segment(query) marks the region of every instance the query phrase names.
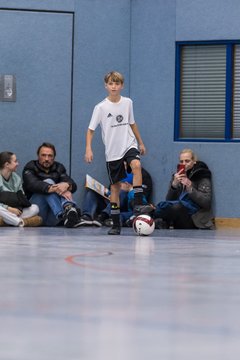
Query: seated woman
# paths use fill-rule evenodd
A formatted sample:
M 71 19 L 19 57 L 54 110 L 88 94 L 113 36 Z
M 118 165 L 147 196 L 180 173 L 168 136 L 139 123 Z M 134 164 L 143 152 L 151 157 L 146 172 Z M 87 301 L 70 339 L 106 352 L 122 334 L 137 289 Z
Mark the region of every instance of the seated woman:
M 156 207 L 153 216 L 156 220 L 156 224 L 158 228 L 167 228 L 172 225 L 175 229 L 214 229 L 214 224 L 211 206 L 212 206 L 212 186 L 211 173 L 207 165 L 203 161 L 198 161 L 196 156 L 191 149 L 185 149 L 180 152 L 179 163 L 183 165 L 172 177 L 166 198 L 166 201 L 161 201 Z
M 20 176 L 15 172 L 18 166 L 18 162 L 15 154 L 11 152 L 0 152 L 0 225 L 24 226 L 40 226 L 42 222 L 41 217 L 37 216 L 39 210 L 37 205 L 31 205 L 25 196 L 23 192 L 22 186 L 22 182 Z

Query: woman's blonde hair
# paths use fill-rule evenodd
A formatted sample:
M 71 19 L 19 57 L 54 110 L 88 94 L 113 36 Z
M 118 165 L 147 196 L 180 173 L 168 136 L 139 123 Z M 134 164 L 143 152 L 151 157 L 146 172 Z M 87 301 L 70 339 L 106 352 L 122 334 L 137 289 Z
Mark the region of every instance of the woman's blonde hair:
M 180 155 L 184 153 L 190 153 L 193 161 L 197 161 L 197 159 L 198 161 L 197 156 L 192 149 L 186 149 L 188 148 L 184 149 L 180 152 Z

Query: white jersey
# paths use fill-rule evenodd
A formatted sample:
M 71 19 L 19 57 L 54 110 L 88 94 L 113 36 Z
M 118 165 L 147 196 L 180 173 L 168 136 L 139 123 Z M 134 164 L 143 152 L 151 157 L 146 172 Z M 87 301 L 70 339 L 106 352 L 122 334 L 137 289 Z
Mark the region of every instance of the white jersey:
M 89 129 L 95 130 L 100 123 L 102 132 L 102 136 L 103 142 L 105 146 L 105 154 L 107 162 L 121 159 L 130 148 L 138 148 L 137 141 L 133 132 L 130 125 L 135 123 L 133 112 L 132 100 L 129 98 L 121 96 L 120 101 L 116 103 L 112 102 L 107 98 L 106 98 L 95 106 L 89 126 Z

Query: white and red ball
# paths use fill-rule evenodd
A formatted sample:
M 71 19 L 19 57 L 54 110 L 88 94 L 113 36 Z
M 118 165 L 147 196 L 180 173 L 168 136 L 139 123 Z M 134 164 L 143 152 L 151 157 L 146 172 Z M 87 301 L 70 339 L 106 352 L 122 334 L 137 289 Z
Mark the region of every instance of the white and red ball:
M 133 228 L 136 233 L 136 234 L 146 236 L 152 234 L 155 228 L 155 223 L 153 219 L 148 215 L 143 214 L 136 217 L 135 218 L 133 221 Z

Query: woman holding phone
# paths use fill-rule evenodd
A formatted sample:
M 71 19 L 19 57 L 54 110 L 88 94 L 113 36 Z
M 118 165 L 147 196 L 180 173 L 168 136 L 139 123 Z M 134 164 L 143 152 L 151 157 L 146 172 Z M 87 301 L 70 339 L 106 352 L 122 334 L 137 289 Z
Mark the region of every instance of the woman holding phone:
M 176 173 L 172 176 L 166 197 L 166 201 L 162 201 L 157 205 L 153 215 L 155 219 L 162 219 L 156 222 L 157 227 L 163 227 L 168 228 L 170 225 L 176 229 L 214 229 L 214 225 L 213 216 L 211 208 L 212 204 L 212 187 L 211 172 L 205 163 L 197 160 L 197 157 L 192 149 L 185 149 L 180 152 L 179 158 L 179 162 Z

